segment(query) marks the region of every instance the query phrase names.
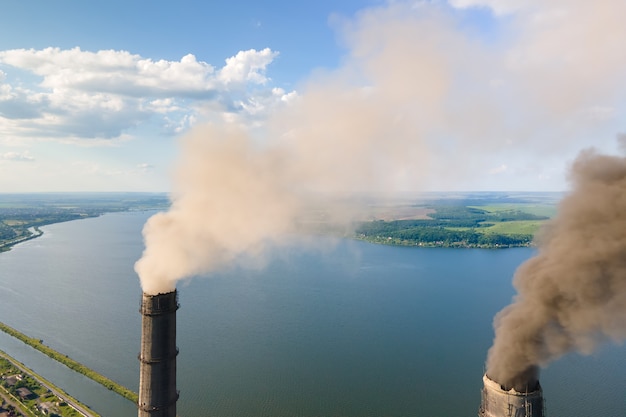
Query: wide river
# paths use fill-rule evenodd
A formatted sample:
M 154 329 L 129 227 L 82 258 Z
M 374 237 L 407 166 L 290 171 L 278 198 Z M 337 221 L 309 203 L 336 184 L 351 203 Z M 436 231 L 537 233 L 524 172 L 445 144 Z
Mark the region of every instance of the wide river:
M 181 392 L 178 408 L 179 416 L 358 417 L 374 416 L 475 417 L 479 405 L 485 356 L 493 338 L 492 321 L 494 314 L 510 302 L 514 292 L 510 281 L 516 268 L 534 254 L 531 248 L 497 250 L 388 247 L 353 241 L 314 238 L 312 243 L 295 243 L 273 251 L 262 268 L 233 267 L 178 284 L 181 308 L 178 312 L 178 386 Z M 138 389 L 141 291 L 133 266 L 144 248 L 140 231 L 150 212 L 126 212 L 47 226 L 42 237 L 21 244 L 0 255 L 0 320 L 133 389 Z M 571 354 L 543 369 L 541 378 L 549 417 L 622 417 L 626 415 L 626 347 L 608 344 L 590 356 Z M 1 333 L 0 347 L 107 417 L 136 416 L 136 406 Z

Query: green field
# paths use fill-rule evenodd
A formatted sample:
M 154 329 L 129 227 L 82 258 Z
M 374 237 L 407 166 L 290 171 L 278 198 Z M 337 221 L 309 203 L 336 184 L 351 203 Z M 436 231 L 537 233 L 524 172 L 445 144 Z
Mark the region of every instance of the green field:
M 515 235 L 526 234 L 535 235 L 547 220 L 520 220 L 518 221 L 511 221 L 492 223 L 487 221 L 482 224 L 485 228 L 476 229 L 480 232 L 507 235 Z M 556 217 L 557 211 L 557 207 L 553 204 L 535 204 L 506 203 L 502 204 L 496 204 L 480 206 L 467 206 L 469 207 L 484 210 L 490 213 L 499 213 L 517 211 L 526 213 L 537 216 L 544 216 L 550 218 Z
M 531 220 L 514 221 L 495 223 L 482 223 L 486 225 L 489 224 L 491 226 L 475 229 L 479 232 L 487 234 L 516 235 L 534 235 L 545 221 Z
M 500 204 L 494 204 L 484 205 L 468 206 L 466 207 L 481 209 L 492 213 L 506 211 L 520 211 L 538 216 L 554 217 L 557 212 L 557 208 L 555 204 L 536 204 L 530 203 L 526 204 L 522 203 L 504 203 Z
M 413 206 L 428 211 L 428 215 L 421 218 L 378 220 L 356 224 L 353 237 L 371 242 L 395 245 L 420 246 L 455 247 L 499 248 L 531 245 L 534 237 L 544 223 L 556 215 L 556 200 L 553 195 L 533 194 L 526 200 L 517 196 L 509 197 L 500 193 L 482 193 L 476 196 L 469 195 L 458 198 L 441 198 Z
M 484 222 L 479 225 L 481 226 L 476 228 L 466 227 L 446 227 L 446 230 L 455 231 L 475 231 L 479 233 L 488 234 L 513 235 L 533 235 L 538 232 L 541 227 L 545 222 L 545 220 L 521 220 L 519 221 L 513 221 L 493 223 L 491 222 Z

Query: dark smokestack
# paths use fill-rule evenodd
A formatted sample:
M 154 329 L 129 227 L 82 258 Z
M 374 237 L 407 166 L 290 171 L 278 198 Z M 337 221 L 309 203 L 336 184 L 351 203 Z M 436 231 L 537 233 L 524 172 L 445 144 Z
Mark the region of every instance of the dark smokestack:
M 178 351 L 176 344 L 176 311 L 179 307 L 177 292 L 173 291 L 164 294 L 152 295 L 143 292 L 140 312 L 142 316 L 142 330 L 140 359 L 140 377 L 138 411 L 138 417 L 176 417 L 176 403 L 178 399 L 178 393 L 176 389 L 176 358 Z
M 539 368 L 536 366 L 528 366 L 524 371 L 520 372 L 514 376 L 509 379 L 506 383 L 499 381 L 503 389 L 507 391 L 511 389 L 520 392 L 531 392 L 539 389 Z
M 544 417 L 544 406 L 542 390 L 538 381 L 534 380 L 534 386 L 532 390 L 525 390 L 521 392 L 513 388 L 509 389 L 492 380 L 485 374 L 483 380 L 484 386 L 482 392 L 482 398 L 478 416 L 481 417 Z

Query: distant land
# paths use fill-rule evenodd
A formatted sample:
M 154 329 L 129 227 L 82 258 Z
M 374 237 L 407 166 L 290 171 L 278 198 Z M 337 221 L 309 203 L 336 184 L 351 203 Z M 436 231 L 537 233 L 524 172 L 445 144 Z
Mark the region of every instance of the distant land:
M 358 219 L 350 223 L 349 227 L 334 225 L 324 221 L 324 214 L 315 213 L 315 226 L 304 228 L 318 232 L 339 233 L 345 237 L 381 244 L 428 247 L 453 247 L 498 248 L 528 246 L 543 223 L 556 214 L 556 206 L 561 197 L 562 193 L 516 192 L 436 192 L 385 200 L 375 197 L 365 197 L 350 200 L 350 204 L 360 206 Z M 40 227 L 49 224 L 98 216 L 105 213 L 138 210 L 167 210 L 170 204 L 167 193 L 26 193 L 22 194 L 0 194 L 0 252 L 8 250 L 14 245 L 42 234 Z
M 91 217 L 95 217 L 108 212 L 115 212 L 135 210 L 166 210 L 169 206 L 169 200 L 166 194 L 148 193 L 26 193 L 22 194 L 0 194 L 0 252 L 8 250 L 14 245 L 41 235 L 40 227 L 45 225 Z
M 411 201 L 397 201 L 383 205 L 370 202 L 362 220 L 354 224 L 350 237 L 374 243 L 395 245 L 431 247 L 501 248 L 527 246 L 531 245 L 534 237 L 544 223 L 556 214 L 557 203 L 562 198 L 562 193 L 514 192 L 468 192 L 464 193 L 425 193 Z

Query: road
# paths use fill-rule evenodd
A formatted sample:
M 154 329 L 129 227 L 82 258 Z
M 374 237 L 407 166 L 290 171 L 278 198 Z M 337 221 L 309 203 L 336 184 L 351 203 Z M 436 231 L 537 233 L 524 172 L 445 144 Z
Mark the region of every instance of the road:
M 25 415 L 32 416 L 34 415 L 30 410 L 26 409 L 24 405 L 11 394 L 3 387 L 0 387 L 0 397 L 5 401 L 4 408 L 8 406 L 12 406 L 18 414 L 17 413 L 17 417 L 24 417 Z M 23 413 L 27 411 L 26 415 Z
M 42 386 L 49 390 L 62 401 L 66 402 L 69 406 L 73 408 L 83 416 L 86 417 L 99 417 L 97 414 L 74 401 L 56 387 L 38 377 L 34 372 L 4 353 L 0 351 L 0 356 L 4 358 L 10 362 L 22 372 L 32 377 Z

